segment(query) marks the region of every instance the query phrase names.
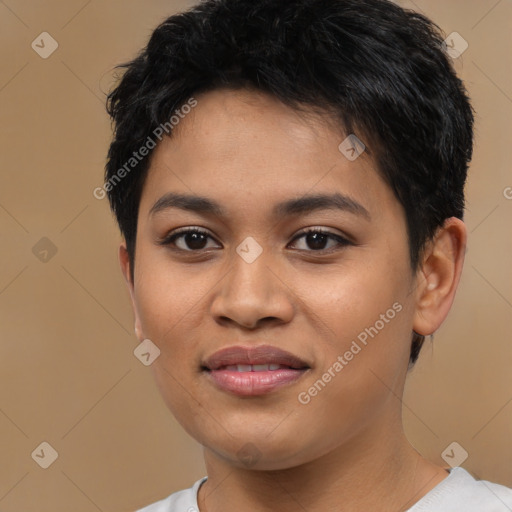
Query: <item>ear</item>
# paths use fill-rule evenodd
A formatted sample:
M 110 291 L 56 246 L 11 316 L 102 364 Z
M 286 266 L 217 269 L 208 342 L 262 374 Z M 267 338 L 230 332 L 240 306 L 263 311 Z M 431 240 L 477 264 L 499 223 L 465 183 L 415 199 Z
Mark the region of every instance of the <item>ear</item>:
M 466 248 L 467 234 L 466 227 L 463 221 L 452 216 L 444 222 L 443 226 L 439 228 L 433 240 L 426 248 L 422 265 L 417 274 L 416 281 L 416 308 L 413 321 L 413 330 L 422 335 L 429 335 L 435 332 L 445 319 L 452 305 L 462 271 Z
M 141 326 L 140 320 L 138 314 L 136 305 L 134 287 L 134 283 L 131 278 L 131 268 L 129 254 L 126 247 L 126 243 L 124 241 L 119 248 L 119 260 L 122 272 L 126 282 L 129 292 L 133 311 L 135 319 L 135 332 L 137 337 L 139 341 L 143 341 L 144 337 Z

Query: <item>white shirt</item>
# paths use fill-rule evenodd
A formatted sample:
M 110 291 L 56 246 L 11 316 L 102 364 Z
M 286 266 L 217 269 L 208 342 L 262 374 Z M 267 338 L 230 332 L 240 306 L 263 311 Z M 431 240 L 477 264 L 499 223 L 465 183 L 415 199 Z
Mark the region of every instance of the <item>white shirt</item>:
M 457 467 L 450 470 L 450 474 L 406 512 L 512 512 L 512 489 L 498 484 L 482 480 L 475 480 L 464 468 Z M 199 512 L 197 501 L 198 488 L 206 481 L 208 477 L 204 477 L 196 482 L 191 488 L 176 492 L 164 499 L 137 511 L 138 512 Z

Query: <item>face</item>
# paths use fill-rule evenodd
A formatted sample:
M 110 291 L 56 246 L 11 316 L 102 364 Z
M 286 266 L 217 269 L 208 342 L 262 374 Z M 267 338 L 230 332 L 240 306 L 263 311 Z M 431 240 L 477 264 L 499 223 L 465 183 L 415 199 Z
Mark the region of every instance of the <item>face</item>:
M 151 366 L 163 397 L 176 418 L 193 437 L 221 458 L 239 466 L 251 458 L 254 469 L 280 469 L 302 464 L 372 433 L 395 429 L 401 412 L 396 397 L 402 394 L 409 355 L 414 312 L 414 277 L 410 269 L 406 223 L 403 209 L 365 151 L 352 162 L 337 148 L 346 136 L 320 118 L 301 115 L 260 92 L 220 90 L 197 96 L 197 105 L 155 149 L 141 199 L 136 244 L 135 276 L 131 291 L 139 340 L 150 339 L 161 352 Z

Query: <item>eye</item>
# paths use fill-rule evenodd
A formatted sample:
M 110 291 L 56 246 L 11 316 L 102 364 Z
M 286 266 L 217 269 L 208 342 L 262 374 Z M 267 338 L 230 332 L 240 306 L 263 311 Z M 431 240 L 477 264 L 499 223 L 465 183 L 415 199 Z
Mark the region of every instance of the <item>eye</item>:
M 174 246 L 176 249 L 189 252 L 197 252 L 214 247 L 219 247 L 214 244 L 208 246 L 209 240 L 214 240 L 207 231 L 195 227 L 193 228 L 184 228 L 170 233 L 162 239 L 157 241 L 158 244 L 164 246 Z M 353 245 L 350 241 L 338 234 L 319 228 L 309 228 L 296 236 L 292 241 L 292 244 L 299 240 L 303 239 L 303 247 L 298 247 L 298 250 L 304 250 L 310 252 L 330 252 L 338 247 L 342 246 Z
M 186 228 L 173 232 L 157 242 L 160 245 L 169 246 L 173 245 L 180 250 L 192 252 L 199 251 L 210 248 L 212 247 L 208 245 L 208 239 L 214 240 L 213 239 L 208 232 L 197 228 Z
M 303 248 L 299 247 L 299 250 L 305 250 L 309 252 L 313 252 L 330 251 L 338 246 L 342 246 L 353 245 L 350 241 L 340 235 L 318 228 L 310 228 L 297 235 L 292 241 L 292 243 L 303 238 Z M 330 247 L 326 247 L 330 242 L 334 242 Z M 308 250 L 304 245 L 309 246 L 312 250 Z

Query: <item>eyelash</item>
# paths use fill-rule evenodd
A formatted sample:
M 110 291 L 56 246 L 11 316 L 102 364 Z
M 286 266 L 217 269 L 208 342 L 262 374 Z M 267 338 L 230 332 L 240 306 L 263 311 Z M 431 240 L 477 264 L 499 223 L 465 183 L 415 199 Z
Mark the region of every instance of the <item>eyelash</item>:
M 302 249 L 299 251 L 324 254 L 333 252 L 349 245 L 354 245 L 351 241 L 337 234 L 320 228 L 307 228 L 294 237 L 291 242 L 293 242 L 312 233 L 324 235 L 338 242 L 338 246 L 333 248 L 316 250 L 306 250 Z M 173 245 L 177 239 L 185 235 L 194 233 L 207 236 L 212 239 L 214 238 L 207 232 L 198 228 L 184 228 L 174 232 L 157 241 L 158 245 L 167 246 Z M 207 250 L 207 249 L 190 250 L 173 247 L 173 250 L 184 252 L 197 253 Z

